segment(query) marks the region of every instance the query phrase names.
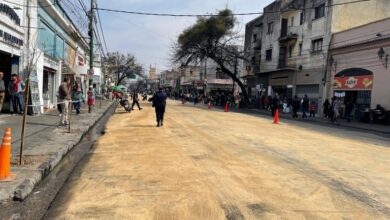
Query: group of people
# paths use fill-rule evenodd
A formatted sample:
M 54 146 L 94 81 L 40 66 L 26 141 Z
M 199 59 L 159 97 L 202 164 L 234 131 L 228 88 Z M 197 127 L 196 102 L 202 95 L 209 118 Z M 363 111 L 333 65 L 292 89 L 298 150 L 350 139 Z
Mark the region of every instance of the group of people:
M 0 71 L 0 112 L 1 112 L 6 94 L 6 92 L 9 94 L 12 102 L 13 112 L 15 114 L 23 114 L 24 112 L 24 95 L 26 87 L 25 83 L 19 78 L 17 74 L 12 74 L 11 76 L 11 80 L 8 85 L 5 85 L 4 77 L 4 73 Z
M 301 99 L 300 99 L 296 96 L 294 96 L 294 98 L 292 102 L 292 106 L 293 118 L 298 118 L 298 111 L 301 110 L 302 112 L 302 118 L 304 119 L 310 117 L 315 117 L 317 110 L 317 105 L 315 101 L 311 101 L 309 100 L 307 95 L 303 95 L 305 96 Z M 306 114 L 309 113 L 309 116 Z
M 71 108 L 70 108 L 73 103 L 73 109 L 76 109 L 76 114 L 80 114 L 80 110 L 82 103 L 85 103 L 84 95 L 80 83 L 76 82 L 72 89 L 72 84 L 70 78 L 65 78 L 59 87 L 57 94 L 57 98 L 58 102 L 57 104 L 57 108 L 60 113 L 60 121 L 59 126 L 65 126 L 69 124 L 69 116 Z M 87 97 L 88 113 L 91 113 L 95 104 L 96 96 L 96 92 L 91 85 L 87 92 Z

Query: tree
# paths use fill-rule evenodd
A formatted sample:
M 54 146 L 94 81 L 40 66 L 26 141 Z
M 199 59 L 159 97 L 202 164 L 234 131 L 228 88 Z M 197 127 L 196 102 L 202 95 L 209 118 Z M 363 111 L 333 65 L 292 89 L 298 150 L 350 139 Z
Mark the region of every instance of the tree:
M 25 74 L 24 76 L 26 84 L 25 85 L 26 88 L 25 91 L 24 110 L 22 123 L 21 140 L 19 156 L 19 165 L 23 165 L 23 153 L 25 141 L 25 133 L 27 117 L 29 102 L 30 94 L 31 90 L 30 85 L 31 87 L 31 81 L 30 77 L 33 71 L 37 72 L 36 71 L 36 66 L 39 59 L 42 56 L 43 52 L 39 49 L 37 36 L 36 34 L 33 38 L 33 43 L 30 43 L 30 39 L 28 41 L 27 47 L 25 51 L 27 53 L 25 54 L 26 60 Z M 28 38 L 30 38 L 31 37 L 29 35 Z
M 174 46 L 173 61 L 177 63 L 180 63 L 185 66 L 191 63 L 198 63 L 202 60 L 209 58 L 219 65 L 220 69 L 230 77 L 235 82 L 239 85 L 246 101 L 250 100 L 249 99 L 245 86 L 236 73 L 237 64 L 239 59 L 245 60 L 243 52 L 239 50 L 238 46 L 236 45 L 237 41 L 240 37 L 233 29 L 236 23 L 236 19 L 233 15 L 231 10 L 226 9 L 219 12 L 217 16 L 205 17 L 199 17 L 194 25 L 191 26 L 186 29 L 180 34 L 176 43 Z
M 114 52 L 112 53 L 108 53 L 105 59 L 104 60 L 105 72 L 112 75 L 116 80 L 116 85 L 121 85 L 127 77 L 131 74 L 141 75 L 142 69 L 142 67 L 136 63 L 136 60 L 134 56 L 130 54 L 126 54 L 126 55 L 119 52 Z

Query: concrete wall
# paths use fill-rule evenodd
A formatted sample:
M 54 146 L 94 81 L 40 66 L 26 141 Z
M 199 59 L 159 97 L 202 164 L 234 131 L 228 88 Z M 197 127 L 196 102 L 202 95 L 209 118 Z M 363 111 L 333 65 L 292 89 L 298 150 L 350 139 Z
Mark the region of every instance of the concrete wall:
M 332 8 L 333 11 L 332 16 L 332 32 L 334 33 L 349 29 L 358 26 L 366 24 L 375 21 L 390 17 L 390 0 L 371 0 L 371 1 L 355 3 L 351 4 L 339 5 Z M 351 0 L 333 0 L 334 4 L 338 4 L 348 2 Z

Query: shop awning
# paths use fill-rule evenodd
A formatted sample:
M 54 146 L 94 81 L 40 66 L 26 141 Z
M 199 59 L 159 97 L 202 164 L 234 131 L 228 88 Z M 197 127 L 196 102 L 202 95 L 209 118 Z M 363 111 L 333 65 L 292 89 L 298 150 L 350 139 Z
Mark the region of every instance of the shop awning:
M 291 68 L 285 68 L 281 69 L 278 69 L 266 71 L 257 73 L 255 74 L 258 75 L 268 73 L 280 72 L 293 71 L 299 71 L 299 69 Z

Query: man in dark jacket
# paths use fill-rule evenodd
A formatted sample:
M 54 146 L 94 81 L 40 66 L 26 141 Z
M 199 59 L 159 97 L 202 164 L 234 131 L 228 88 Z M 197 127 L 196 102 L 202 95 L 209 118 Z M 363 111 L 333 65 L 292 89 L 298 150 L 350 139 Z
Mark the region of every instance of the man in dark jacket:
M 61 105 L 62 112 L 60 120 L 60 126 L 63 126 L 68 125 L 69 121 L 69 104 L 71 99 L 70 90 L 70 86 L 71 82 L 70 79 L 66 78 L 65 77 L 63 83 L 59 86 L 58 93 L 58 103 L 62 104 Z
M 307 118 L 307 114 L 306 113 L 308 112 L 309 108 L 309 100 L 307 95 L 305 93 L 304 99 L 303 97 L 301 107 L 302 112 L 302 116 L 303 120 L 305 118 Z
M 134 110 L 134 107 L 136 104 L 139 110 L 143 110 L 142 109 L 140 106 L 139 101 L 138 94 L 135 90 L 133 93 L 133 97 L 132 110 Z
M 293 103 L 292 101 L 293 114 L 293 118 L 298 118 L 298 114 L 297 113 L 299 109 L 300 105 L 300 101 L 297 96 L 294 96 Z
M 165 111 L 167 95 L 166 94 L 160 87 L 158 92 L 154 94 L 153 99 L 153 107 L 155 108 L 157 124 L 157 127 L 163 126 L 164 115 Z

